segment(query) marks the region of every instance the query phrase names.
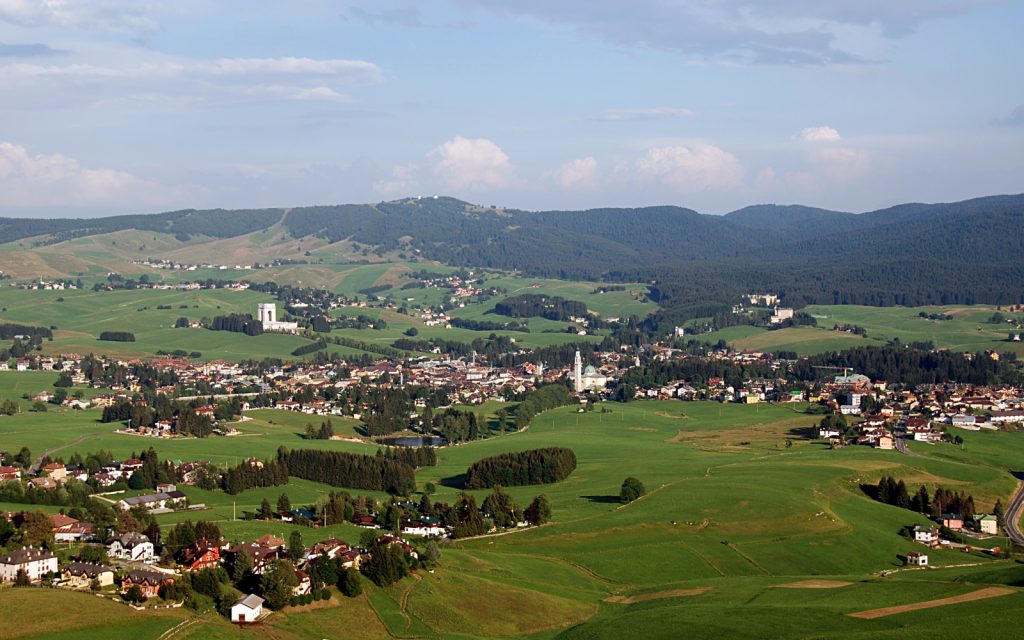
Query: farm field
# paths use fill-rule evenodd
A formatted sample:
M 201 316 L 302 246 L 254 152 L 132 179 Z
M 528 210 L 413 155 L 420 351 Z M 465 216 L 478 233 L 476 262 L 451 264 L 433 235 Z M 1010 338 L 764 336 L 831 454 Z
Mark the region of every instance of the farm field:
M 970 621 L 998 631 L 1014 628 L 1024 575 L 1016 563 L 950 550 L 931 550 L 931 571 L 903 571 L 899 556 L 916 547 L 898 533 L 903 526 L 926 523 L 921 515 L 871 501 L 859 488 L 885 475 L 971 492 L 982 511 L 1010 495 L 1016 484 L 1005 470 L 1024 457 L 1024 433 L 964 433 L 965 446 L 912 444 L 915 457 L 860 447 L 835 450 L 802 436 L 815 419 L 790 407 L 654 401 L 603 405 L 608 412 L 579 413 L 568 407 L 540 414 L 526 431 L 438 450 L 439 466 L 420 470 L 417 482 L 439 484 L 434 500 L 452 501 L 460 490 L 461 476 L 473 461 L 499 452 L 546 446 L 569 446 L 577 453 L 579 467 L 567 480 L 553 485 L 507 489 L 523 505 L 543 491 L 553 500 L 554 522 L 538 529 L 442 545 L 442 567 L 386 589 L 368 588 L 363 598 L 331 608 L 275 614 L 267 624 L 284 638 L 333 638 L 345 613 L 374 612 L 364 636 L 458 637 L 617 638 L 641 632 L 648 637 L 672 637 L 685 624 L 694 637 L 762 637 L 765 629 L 780 638 L 822 637 L 911 637 L 905 626 L 913 620 L 915 634 L 937 631 L 954 621 Z M 164 458 L 228 461 L 239 455 L 272 456 L 278 445 L 322 447 L 373 453 L 377 446 L 337 441 L 303 441 L 299 436 L 307 416 L 260 410 L 241 425 L 243 436 L 163 442 L 113 433 L 87 412 L 22 415 L 0 422 L 0 449 L 73 442 L 77 433 L 92 437 L 61 450 L 61 455 L 104 448 L 122 456 L 152 444 Z M 160 516 L 165 526 L 186 517 L 218 520 L 229 539 L 246 539 L 266 533 L 288 536 L 293 526 L 275 522 L 234 521 L 230 518 L 286 491 L 295 503 L 313 503 L 332 488 L 295 479 L 288 486 L 247 491 L 236 497 L 186 487 L 192 502 L 208 504 L 208 511 Z M 866 620 L 851 618 L 849 613 L 958 596 L 991 585 L 1011 586 L 1013 595 Z M 649 495 L 623 508 L 616 502 L 620 481 L 629 474 L 641 478 Z M 231 630 L 215 619 L 182 631 L 183 637 L 227 637 Z M 345 526 L 321 530 L 299 529 L 308 542 L 331 535 L 353 540 L 359 531 Z M 850 583 L 830 588 L 800 588 L 805 580 Z M 137 636 L 155 638 L 163 629 L 154 628 Z M 0 590 L 0 606 L 9 594 Z
M 43 342 L 43 353 L 104 354 L 117 357 L 139 357 L 178 350 L 200 353 L 203 360 L 218 359 L 236 361 L 257 357 L 294 359 L 290 352 L 310 341 L 297 335 L 265 334 L 253 337 L 237 333 L 172 327 L 179 316 L 194 321 L 233 313 L 254 314 L 258 303 L 270 301 L 272 297 L 255 291 L 211 290 L 127 290 L 94 292 L 90 290 L 27 290 L 0 287 L 0 321 L 56 328 L 53 340 Z M 419 332 L 418 339 L 441 338 L 469 343 L 494 333 L 511 337 L 522 347 L 531 348 L 575 342 L 600 342 L 602 335 L 579 336 L 566 330 L 572 324 L 536 318 L 522 319 L 531 331 L 475 331 L 461 328 L 425 327 L 417 315 L 407 315 L 386 309 L 343 308 L 334 312 L 340 316 L 365 315 L 387 321 L 386 329 L 338 329 L 329 334 L 387 347 L 414 327 Z M 279 280 L 305 286 L 326 286 L 348 295 L 363 297 L 358 291 L 382 283 L 398 284 L 411 267 L 404 263 L 296 265 L 253 271 L 181 272 L 146 270 L 151 279 L 172 282 L 202 278 L 226 279 L 243 278 L 260 281 L 291 273 L 292 278 Z M 564 296 L 584 302 L 603 317 L 646 315 L 656 307 L 643 299 L 644 286 L 636 285 L 625 291 L 595 293 L 598 283 L 524 279 L 509 276 L 488 280 L 489 286 L 507 287 L 510 295 L 525 292 Z M 498 298 L 452 310 L 453 317 L 501 322 L 509 319 L 492 314 Z M 397 288 L 388 292 L 403 304 L 436 304 L 442 301 L 439 289 L 411 289 L 402 291 Z M 110 342 L 97 339 L 102 331 L 132 331 L 136 342 Z M 347 357 L 367 354 L 363 350 L 330 344 L 327 351 Z
M 734 349 L 750 351 L 794 351 L 801 356 L 858 346 L 879 345 L 896 338 L 905 343 L 932 341 L 937 348 L 955 351 L 977 352 L 992 349 L 1024 355 L 1024 342 L 1007 342 L 1008 333 L 1016 332 L 1009 323 L 993 324 L 988 321 L 997 310 L 994 306 L 871 307 L 848 305 L 811 305 L 802 310 L 816 317 L 819 326 L 789 328 L 771 331 L 761 328 L 746 326 L 731 327 L 699 336 L 702 341 L 713 343 L 723 339 Z M 865 327 L 867 337 L 835 331 L 831 328 L 837 324 Z M 918 316 L 922 313 L 953 316 L 951 320 L 932 320 Z M 1002 311 L 1005 317 L 1017 317 L 1021 315 Z

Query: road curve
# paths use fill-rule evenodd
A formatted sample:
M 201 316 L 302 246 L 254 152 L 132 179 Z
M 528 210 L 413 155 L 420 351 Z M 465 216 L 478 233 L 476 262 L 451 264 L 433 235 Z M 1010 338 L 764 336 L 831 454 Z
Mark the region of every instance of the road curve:
M 1010 472 L 1018 481 L 1018 485 L 1004 514 L 1005 527 L 1007 535 L 1013 542 L 1024 545 L 1024 536 L 1020 529 L 1019 523 L 1021 515 L 1021 511 L 1024 506 L 1024 485 L 1021 481 L 1022 474 L 1018 472 Z

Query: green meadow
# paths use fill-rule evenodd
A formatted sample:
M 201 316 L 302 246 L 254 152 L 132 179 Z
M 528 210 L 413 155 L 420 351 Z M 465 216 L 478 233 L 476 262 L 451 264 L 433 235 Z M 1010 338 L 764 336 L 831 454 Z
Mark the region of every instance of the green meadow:
M 954 351 L 977 352 L 991 349 L 1024 355 L 1024 342 L 1007 342 L 1009 332 L 1018 333 L 1009 323 L 994 324 L 988 321 L 997 310 L 994 306 L 869 307 L 849 305 L 811 305 L 802 310 L 817 318 L 818 327 L 797 327 L 775 330 L 746 326 L 731 327 L 701 335 L 701 340 L 713 343 L 723 339 L 735 349 L 750 351 L 793 351 L 801 355 L 807 355 L 859 346 L 878 345 L 897 339 L 905 343 L 931 341 L 937 348 Z M 865 327 L 866 337 L 833 330 L 834 325 L 853 325 Z M 932 320 L 918 316 L 922 313 L 953 316 L 951 320 Z M 1020 318 L 1021 314 L 1002 311 L 1003 316 Z
M 1016 484 L 1006 471 L 1024 456 L 1024 433 L 963 433 L 965 446 L 912 444 L 916 457 L 861 447 L 834 450 L 805 436 L 815 419 L 790 407 L 653 401 L 602 405 L 607 412 L 578 413 L 572 406 L 540 414 L 525 431 L 438 450 L 438 466 L 420 470 L 417 481 L 439 485 L 434 500 L 453 501 L 461 489 L 461 476 L 474 460 L 501 452 L 546 446 L 568 446 L 576 452 L 579 467 L 565 482 L 543 486 L 508 488 L 522 506 L 542 491 L 551 497 L 555 522 L 539 528 L 442 545 L 442 566 L 434 573 L 421 573 L 384 590 L 371 587 L 357 600 L 333 600 L 323 608 L 277 612 L 268 622 L 267 636 L 293 638 L 357 637 L 496 637 L 565 638 L 678 637 L 680 628 L 696 638 L 828 638 L 923 637 L 963 623 L 1014 637 L 1024 572 L 1016 562 L 952 550 L 930 550 L 932 570 L 905 571 L 900 556 L 920 547 L 899 535 L 901 527 L 927 522 L 921 515 L 871 501 L 859 487 L 891 474 L 912 485 L 944 486 L 972 493 L 981 511 L 1010 496 Z M 165 458 L 231 462 L 241 456 L 271 456 L 278 446 L 309 446 L 372 453 L 377 446 L 340 441 L 303 441 L 300 436 L 307 416 L 267 410 L 252 412 L 239 437 L 164 441 L 114 434 L 110 425 L 95 423 L 95 412 L 24 414 L 0 421 L 0 449 L 12 450 L 26 443 L 34 450 L 68 443 L 59 455 L 105 448 L 121 456 L 151 445 Z M 246 539 L 266 533 L 288 536 L 292 525 L 232 519 L 287 491 L 294 504 L 316 502 L 332 487 L 294 479 L 288 486 L 247 491 L 236 497 L 186 487 L 192 502 L 207 504 L 207 510 L 159 517 L 165 526 L 186 517 L 217 520 L 230 539 Z M 851 618 L 848 613 L 966 594 L 988 585 L 1009 585 L 1011 595 L 867 620 Z M 208 614 L 175 637 L 234 637 L 231 627 Z M 620 482 L 631 474 L 646 484 L 647 496 L 625 507 L 617 503 Z M 323 530 L 300 529 L 307 543 L 332 534 L 354 541 L 359 531 L 341 525 Z M 164 618 L 154 618 L 152 628 L 136 637 L 155 638 L 167 628 Z M 335 420 L 336 430 L 353 434 L 354 423 Z M 0 606 L 5 606 L 9 591 L 0 591 Z
M 56 328 L 53 339 L 43 343 L 43 353 L 103 354 L 115 357 L 140 357 L 178 350 L 202 353 L 202 359 L 237 361 L 259 356 L 289 359 L 292 351 L 310 341 L 300 336 L 268 334 L 252 337 L 237 333 L 173 327 L 179 316 L 194 321 L 233 313 L 254 314 L 258 303 L 273 299 L 256 291 L 238 291 L 223 289 L 184 291 L 171 290 L 65 291 L 27 290 L 0 287 L 0 321 Z M 401 305 L 417 306 L 438 304 L 443 300 L 440 289 L 398 289 L 411 266 L 404 263 L 363 264 L 295 265 L 257 271 L 172 272 L 151 270 L 150 278 L 170 282 L 200 278 L 229 278 L 270 279 L 306 286 L 324 286 L 349 295 L 358 295 L 359 290 L 382 283 L 396 284 L 388 293 Z M 386 347 L 415 327 L 419 339 L 437 338 L 466 342 L 496 334 L 512 337 L 521 347 L 532 348 L 582 341 L 599 342 L 606 331 L 579 337 L 572 323 L 550 321 L 540 318 L 522 319 L 530 331 L 475 331 L 461 328 L 425 327 L 414 308 L 409 315 L 386 309 L 353 307 L 335 310 L 337 316 L 365 315 L 386 321 L 386 329 L 339 329 L 330 334 Z M 598 283 L 527 279 L 504 275 L 488 280 L 488 286 L 506 287 L 511 295 L 525 292 L 561 296 L 585 302 L 591 310 L 603 317 L 645 316 L 656 307 L 643 299 L 644 286 L 628 286 L 626 291 L 595 293 Z M 498 298 L 453 309 L 452 317 L 499 322 L 509 320 L 492 312 Z M 136 342 L 112 342 L 98 340 L 102 331 L 130 331 L 136 336 Z M 331 345 L 327 351 L 345 356 L 365 355 L 360 349 Z

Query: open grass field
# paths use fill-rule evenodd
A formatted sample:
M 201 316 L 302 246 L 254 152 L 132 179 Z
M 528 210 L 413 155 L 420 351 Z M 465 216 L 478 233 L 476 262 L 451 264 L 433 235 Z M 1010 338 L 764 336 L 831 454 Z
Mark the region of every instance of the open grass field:
M 452 501 L 461 489 L 461 476 L 472 461 L 500 452 L 546 446 L 569 446 L 578 454 L 578 468 L 566 481 L 543 487 L 515 487 L 508 490 L 522 505 L 543 491 L 552 499 L 555 522 L 540 528 L 442 545 L 442 566 L 433 574 L 422 573 L 387 589 L 368 588 L 364 597 L 321 609 L 274 614 L 261 636 L 310 639 L 342 636 L 353 625 L 352 637 L 500 637 L 569 638 L 676 637 L 682 627 L 694 638 L 919 637 L 939 632 L 948 625 L 968 623 L 1012 636 L 1023 600 L 1024 569 L 1014 562 L 949 550 L 930 551 L 931 571 L 903 571 L 899 557 L 916 546 L 898 534 L 903 526 L 926 522 L 920 515 L 871 501 L 858 487 L 885 475 L 972 492 L 981 511 L 1008 497 L 1015 484 L 1006 470 L 1024 457 L 1024 433 L 964 433 L 965 446 L 913 444 L 917 457 L 859 447 L 834 450 L 801 436 L 814 419 L 787 407 L 670 401 L 604 405 L 609 412 L 578 413 L 569 407 L 542 413 L 526 431 L 439 450 L 439 466 L 419 471 L 418 482 L 439 484 L 435 500 Z M 88 412 L 21 415 L 0 423 L 0 449 L 40 448 L 72 442 L 62 453 L 106 448 L 121 456 L 153 444 L 165 458 L 228 461 L 244 455 L 270 456 L 278 446 L 314 446 L 372 453 L 376 446 L 337 441 L 302 441 L 299 436 L 307 417 L 275 411 L 254 411 L 238 437 L 164 442 L 115 434 Z M 208 504 L 209 510 L 160 517 L 165 526 L 186 517 L 218 520 L 229 539 L 247 539 L 266 533 L 288 536 L 292 526 L 274 522 L 232 521 L 232 516 L 287 491 L 293 503 L 313 503 L 332 488 L 296 479 L 286 487 L 253 490 L 236 497 L 186 487 L 192 502 Z M 925 611 L 910 609 L 870 620 L 850 617 L 852 613 L 964 596 L 989 586 L 1005 586 L 1012 592 L 999 598 L 948 603 Z M 616 502 L 620 482 L 629 474 L 641 478 L 649 495 L 625 507 Z M 229 626 L 206 617 L 182 632 L 182 637 L 235 637 Z M 301 529 L 308 543 L 330 535 L 356 540 L 359 531 L 345 526 L 316 531 Z M 134 628 L 140 638 L 156 638 L 170 623 Z M 10 591 L 0 591 L 0 605 L 6 609 Z M 336 422 L 336 429 L 347 432 L 354 425 Z M 23 637 L 48 637 L 43 629 Z
M 723 339 L 733 348 L 750 351 L 794 351 L 801 355 L 806 355 L 858 346 L 881 344 L 896 338 L 905 343 L 932 341 L 937 348 L 955 351 L 978 352 L 992 349 L 1024 355 L 1024 342 L 1007 342 L 1008 333 L 1017 333 L 1009 323 L 993 324 L 988 321 L 998 309 L 993 306 L 874 307 L 846 305 L 811 305 L 803 310 L 817 318 L 818 327 L 788 328 L 774 331 L 748 326 L 731 327 L 699 336 L 703 340 L 713 343 Z M 835 324 L 860 326 L 866 328 L 867 338 L 833 330 Z M 920 312 L 953 316 L 951 320 L 931 320 L 919 317 Z M 1005 317 L 1017 317 L 1021 315 L 1002 311 Z
M 309 341 L 299 336 L 268 334 L 252 337 L 236 333 L 172 327 L 179 316 L 193 321 L 234 313 L 255 313 L 257 303 L 270 301 L 272 297 L 252 291 L 208 290 L 184 291 L 145 290 L 96 292 L 90 290 L 36 291 L 0 287 L 0 321 L 56 328 L 53 340 L 44 342 L 43 353 L 91 353 L 122 357 L 139 357 L 178 350 L 201 353 L 203 359 L 243 360 L 256 356 L 289 359 L 293 350 Z M 365 315 L 387 321 L 386 329 L 340 329 L 331 334 L 387 347 L 415 327 L 421 339 L 438 338 L 467 342 L 496 333 L 514 338 L 518 344 L 528 348 L 582 341 L 601 341 L 602 335 L 577 336 L 575 331 L 565 332 L 572 324 L 536 318 L 527 319 L 530 332 L 500 331 L 495 332 L 424 326 L 417 315 L 407 315 L 385 309 L 344 308 L 334 312 L 338 315 Z M 257 271 L 166 272 L 147 270 L 151 278 L 171 281 L 200 278 L 231 278 L 270 279 L 302 285 L 325 286 L 352 295 L 365 288 L 384 282 L 398 284 L 411 267 L 405 263 L 297 265 Z M 597 283 L 552 281 L 503 277 L 493 281 L 509 289 L 510 294 L 526 292 L 560 295 L 585 302 L 587 306 L 604 317 L 636 315 L 646 316 L 655 306 L 643 300 L 643 287 L 638 285 L 625 291 L 594 293 Z M 453 309 L 452 316 L 476 320 L 504 321 L 508 319 L 493 314 L 494 300 Z M 398 301 L 410 305 L 440 303 L 442 294 L 436 289 L 393 290 Z M 131 331 L 137 339 L 131 343 L 99 341 L 102 331 Z M 346 356 L 364 355 L 363 351 L 347 347 L 331 346 L 328 350 Z

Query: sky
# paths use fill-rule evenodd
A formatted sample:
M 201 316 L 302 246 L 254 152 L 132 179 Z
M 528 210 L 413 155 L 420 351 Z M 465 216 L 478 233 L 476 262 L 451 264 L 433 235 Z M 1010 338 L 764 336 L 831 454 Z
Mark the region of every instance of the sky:
M 604 0 L 242 1 L 0 0 L 0 217 L 82 217 L 196 208 L 250 208 L 382 201 L 411 196 L 445 194 L 479 204 L 538 210 L 671 204 L 721 214 L 754 203 L 804 204 L 858 213 L 910 201 L 939 202 L 1024 190 L 1024 2 L 1017 0 Z

